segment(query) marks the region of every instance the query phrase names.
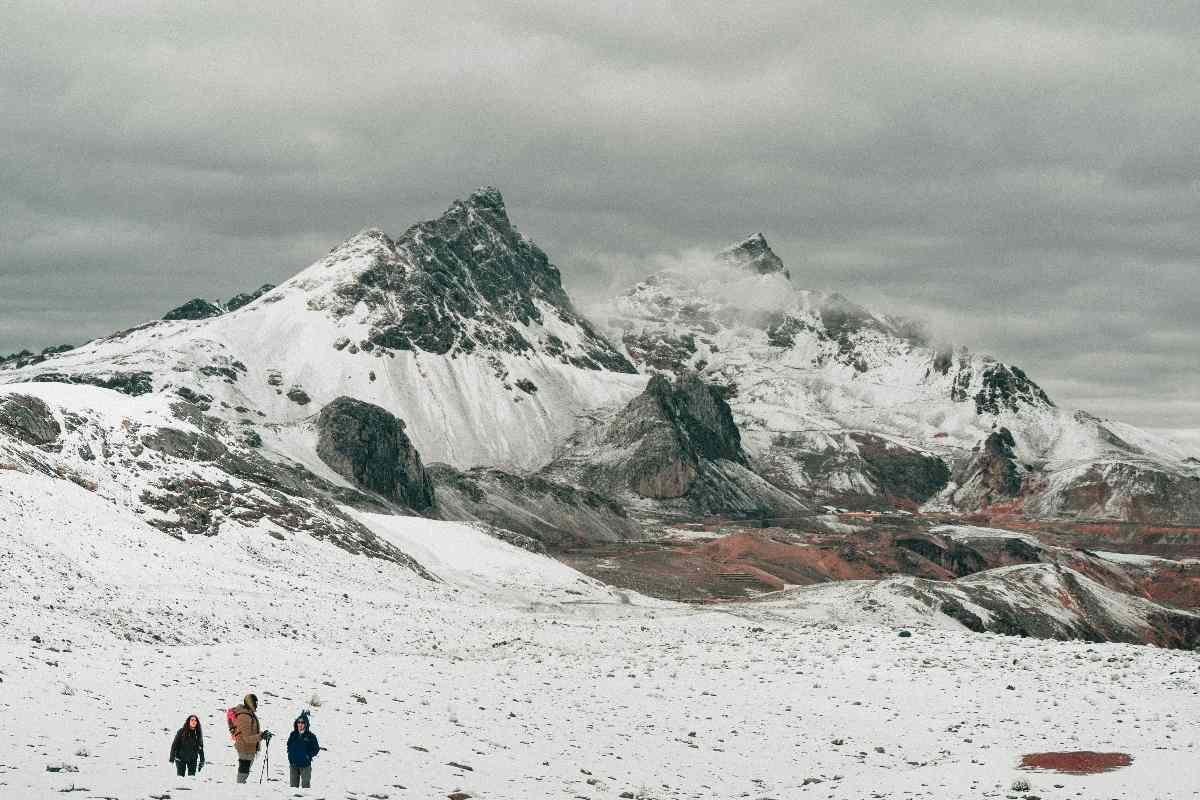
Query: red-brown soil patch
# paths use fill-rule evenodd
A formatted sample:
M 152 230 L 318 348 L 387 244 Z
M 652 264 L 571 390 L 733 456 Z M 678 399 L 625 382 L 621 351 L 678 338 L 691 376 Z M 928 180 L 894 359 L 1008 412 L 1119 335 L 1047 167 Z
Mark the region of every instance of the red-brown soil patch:
M 1031 769 L 1050 770 L 1066 774 L 1083 775 L 1102 773 L 1129 766 L 1134 760 L 1129 754 L 1118 752 L 1067 751 L 1026 754 L 1022 758 L 1020 769 Z

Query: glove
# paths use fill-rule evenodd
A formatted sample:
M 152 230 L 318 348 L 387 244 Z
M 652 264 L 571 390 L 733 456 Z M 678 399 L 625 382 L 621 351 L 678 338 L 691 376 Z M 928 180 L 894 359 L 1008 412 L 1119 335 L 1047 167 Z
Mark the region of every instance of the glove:
M 263 740 L 268 742 L 272 739 L 274 734 L 269 730 L 264 730 L 260 735 Z

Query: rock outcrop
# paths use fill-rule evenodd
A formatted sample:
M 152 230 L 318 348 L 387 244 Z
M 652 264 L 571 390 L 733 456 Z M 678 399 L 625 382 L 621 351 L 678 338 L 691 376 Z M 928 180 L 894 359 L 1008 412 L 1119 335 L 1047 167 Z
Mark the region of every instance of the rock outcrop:
M 275 288 L 275 284 L 264 284 L 256 290 L 248 293 L 239 293 L 228 300 L 224 305 L 226 312 L 231 312 L 251 303 L 261 297 Z
M 438 515 L 446 520 L 475 521 L 528 536 L 553 549 L 597 542 L 609 542 L 641 538 L 640 527 L 619 503 L 595 492 L 553 481 L 536 475 L 523 476 L 495 469 L 483 468 L 461 471 L 444 464 L 433 464 L 428 467 L 435 486 Z
M 200 320 L 216 317 L 236 310 L 251 303 L 276 288 L 274 284 L 264 284 L 256 290 L 237 294 L 224 303 L 210 301 L 203 298 L 195 298 L 168 312 L 162 319 L 166 320 Z
M 426 511 L 434 505 L 433 487 L 429 474 L 422 464 L 420 456 L 406 434 L 404 422 L 380 407 L 347 397 L 339 397 L 322 409 L 316 423 L 318 432 L 317 455 L 335 472 L 354 481 L 360 487 L 417 511 Z
M 1017 460 L 1013 450 L 1015 443 L 1012 433 L 1006 428 L 1002 427 L 981 441 L 971 456 L 958 466 L 953 477 L 956 487 L 953 493 L 954 503 L 961 508 L 980 508 L 1016 498 L 1021 493 L 1023 469 Z
M 785 268 L 783 262 L 771 249 L 761 231 L 753 235 L 742 242 L 719 253 L 717 257 L 721 262 L 760 274 L 767 274 L 779 272 L 790 278 L 790 274 Z
M 651 379 L 644 392 L 609 420 L 575 438 L 564 451 L 565 455 L 547 468 L 545 474 L 619 498 L 625 497 L 640 507 L 687 510 L 697 513 L 725 513 L 759 515 L 775 510 L 798 510 L 802 505 L 755 473 L 741 445 L 740 435 L 722 390 L 688 374 L 673 382 L 659 374 Z
M 55 418 L 51 408 L 40 398 L 19 394 L 0 396 L 0 430 L 30 444 L 37 445 L 46 445 L 54 443 L 61 433 L 61 427 Z
M 649 383 L 644 393 L 633 401 L 610 427 L 606 442 L 617 448 L 631 448 L 633 452 L 626 465 L 629 488 L 642 497 L 653 499 L 670 499 L 687 495 L 701 470 L 703 462 L 723 460 L 744 466 L 748 463 L 729 407 L 717 389 L 692 376 L 678 379 L 674 385 L 663 376 L 655 376 Z
M 170 311 L 163 316 L 163 320 L 200 320 L 219 316 L 225 312 L 219 305 L 202 298 L 195 298 Z

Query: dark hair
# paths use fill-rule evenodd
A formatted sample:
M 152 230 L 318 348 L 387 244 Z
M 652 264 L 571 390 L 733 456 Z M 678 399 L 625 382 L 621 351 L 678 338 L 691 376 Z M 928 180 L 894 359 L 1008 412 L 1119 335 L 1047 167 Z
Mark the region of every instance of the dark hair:
M 187 717 L 183 726 L 183 731 L 190 734 L 190 728 L 189 724 L 192 719 L 196 719 L 197 724 L 195 730 L 196 736 L 202 736 L 202 724 L 199 716 L 195 714 L 192 714 Z

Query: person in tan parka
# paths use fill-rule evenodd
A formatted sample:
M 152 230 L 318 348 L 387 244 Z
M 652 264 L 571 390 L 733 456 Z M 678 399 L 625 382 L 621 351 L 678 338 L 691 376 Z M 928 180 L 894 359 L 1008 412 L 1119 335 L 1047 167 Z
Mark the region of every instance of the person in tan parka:
M 260 747 L 260 741 L 269 740 L 272 734 L 268 731 L 262 730 L 256 713 L 258 706 L 258 697 L 251 692 L 244 697 L 243 703 L 231 709 L 228 714 L 229 729 L 238 757 L 237 783 L 247 783 L 252 763 Z

